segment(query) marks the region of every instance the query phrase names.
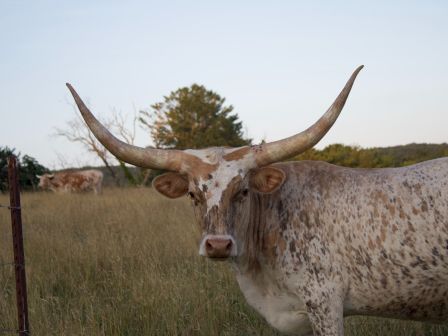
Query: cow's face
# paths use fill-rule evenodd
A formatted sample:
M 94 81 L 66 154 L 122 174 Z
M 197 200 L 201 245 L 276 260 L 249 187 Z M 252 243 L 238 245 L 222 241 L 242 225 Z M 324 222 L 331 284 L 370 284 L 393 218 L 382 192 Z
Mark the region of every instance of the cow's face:
M 201 255 L 213 258 L 224 258 L 237 256 L 243 252 L 244 236 L 249 219 L 252 193 L 271 193 L 280 187 L 285 177 L 282 171 L 273 167 L 256 168 L 252 153 L 245 147 L 239 149 L 214 148 L 189 152 L 202 161 L 186 173 L 167 173 L 156 178 L 153 183 L 154 187 L 165 196 L 175 198 L 188 195 L 191 200 L 197 222 L 200 226 L 202 231 L 202 237 L 199 249 Z
M 37 177 L 39 180 L 38 188 L 47 189 L 51 186 L 51 182 L 54 177 L 54 174 L 45 174 L 41 175 L 37 175 Z

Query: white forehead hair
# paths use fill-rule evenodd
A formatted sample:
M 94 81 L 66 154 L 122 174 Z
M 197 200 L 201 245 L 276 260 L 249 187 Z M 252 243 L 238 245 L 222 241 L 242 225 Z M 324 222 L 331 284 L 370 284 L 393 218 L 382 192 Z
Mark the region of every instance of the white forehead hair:
M 239 175 L 242 179 L 248 171 L 256 166 L 255 156 L 252 151 L 249 151 L 236 160 L 225 160 L 224 156 L 242 148 L 243 147 L 234 148 L 213 147 L 201 150 L 185 150 L 185 152 L 195 156 L 205 163 L 214 165 L 217 164 L 217 169 L 212 174 L 212 179 L 206 179 L 200 178 L 198 181 L 201 190 L 205 184 L 209 197 L 206 200 L 207 208 L 207 212 L 214 206 L 219 204 L 223 193 L 227 188 L 232 179 Z

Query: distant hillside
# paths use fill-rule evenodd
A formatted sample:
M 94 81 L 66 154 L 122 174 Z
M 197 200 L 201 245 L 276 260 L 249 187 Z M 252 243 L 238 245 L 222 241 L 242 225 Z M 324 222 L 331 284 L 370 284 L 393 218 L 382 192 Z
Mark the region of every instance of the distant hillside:
M 390 166 L 396 167 L 401 166 L 413 164 L 420 162 L 437 158 L 444 157 L 448 156 L 448 143 L 438 144 L 419 144 L 414 143 L 403 146 L 399 146 L 380 148 L 373 148 L 369 150 L 376 153 L 380 157 L 389 158 L 390 162 Z
M 333 164 L 351 167 L 376 168 L 381 167 L 397 167 L 404 166 L 432 159 L 448 156 L 448 143 L 436 144 L 421 144 L 411 143 L 411 144 L 389 147 L 363 148 L 356 146 L 348 146 L 340 144 L 329 145 L 322 150 L 311 149 L 296 157 L 292 160 L 319 160 L 328 162 Z

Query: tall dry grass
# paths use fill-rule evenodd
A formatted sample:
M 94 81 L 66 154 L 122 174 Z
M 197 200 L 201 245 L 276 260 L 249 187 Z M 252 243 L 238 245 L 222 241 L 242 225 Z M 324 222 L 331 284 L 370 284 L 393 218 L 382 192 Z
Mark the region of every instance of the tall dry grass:
M 189 204 L 182 200 L 167 200 L 146 189 L 106 189 L 103 195 L 96 197 L 92 194 L 78 195 L 57 195 L 49 193 L 29 193 L 22 196 L 30 323 L 33 335 L 260 335 L 278 335 L 247 305 L 238 288 L 231 270 L 227 263 L 212 262 L 198 256 L 197 231 Z M 347 335 L 448 335 L 447 328 L 422 324 L 380 319 L 350 318 L 346 321 Z M 4 266 L 0 268 L 0 329 L 16 327 L 14 276 L 12 267 Z M 7 210 L 0 210 L 0 263 L 12 261 L 12 247 L 9 214 Z M 0 195 L 0 204 L 8 203 L 8 197 Z

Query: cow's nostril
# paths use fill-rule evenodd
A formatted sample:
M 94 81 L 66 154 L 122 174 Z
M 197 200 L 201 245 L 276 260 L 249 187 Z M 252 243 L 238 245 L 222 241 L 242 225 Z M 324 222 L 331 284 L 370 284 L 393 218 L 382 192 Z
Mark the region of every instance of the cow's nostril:
M 209 250 L 213 249 L 213 247 L 209 240 L 207 240 L 206 243 L 206 249 Z
M 226 246 L 226 249 L 227 251 L 231 249 L 232 246 L 232 242 L 233 241 L 229 240 Z

